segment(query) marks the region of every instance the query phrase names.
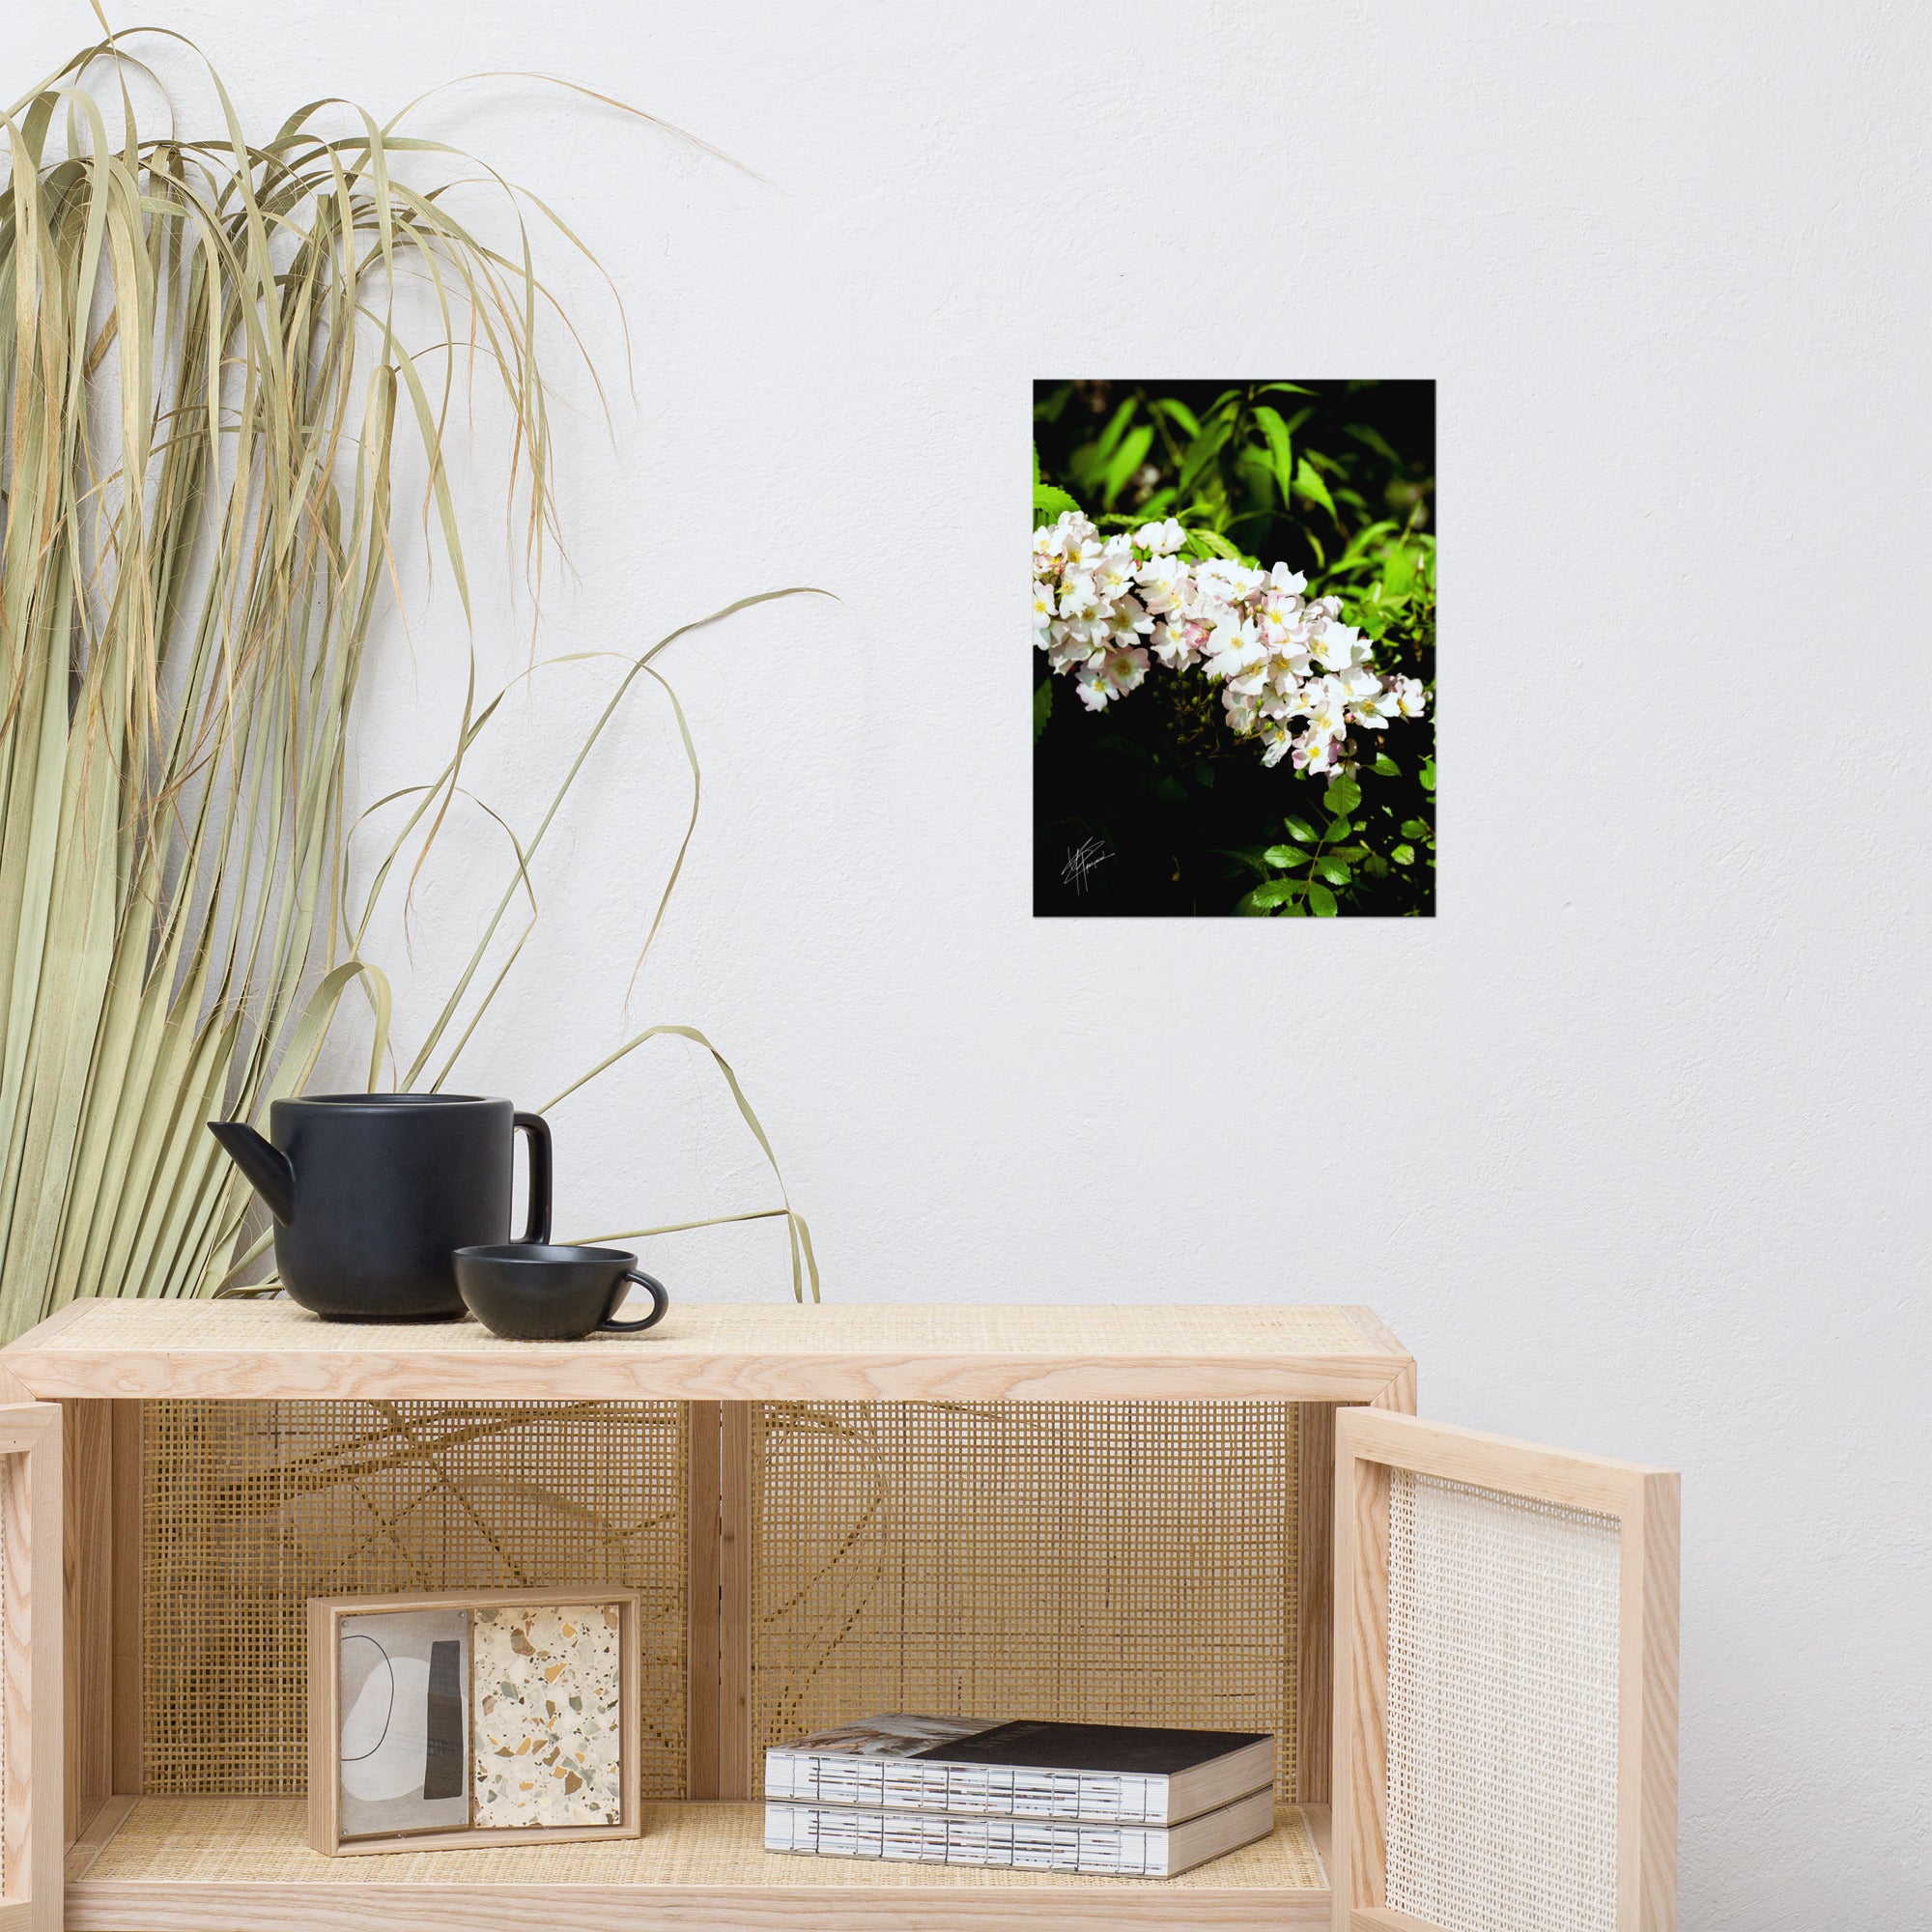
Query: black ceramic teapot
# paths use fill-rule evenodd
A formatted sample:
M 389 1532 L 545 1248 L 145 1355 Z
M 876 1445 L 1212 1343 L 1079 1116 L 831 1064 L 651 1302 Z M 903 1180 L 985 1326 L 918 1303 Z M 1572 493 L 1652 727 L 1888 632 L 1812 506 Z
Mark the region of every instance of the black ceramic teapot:
M 241 1122 L 209 1122 L 210 1130 L 236 1161 L 273 1214 L 277 1273 L 294 1300 L 326 1319 L 350 1322 L 454 1320 L 465 1313 L 450 1260 L 453 1250 L 509 1239 L 514 1134 L 526 1131 L 529 1147 L 528 1224 L 521 1240 L 547 1243 L 551 1226 L 551 1152 L 548 1127 L 540 1115 L 518 1112 L 508 1099 L 432 1094 L 355 1094 L 273 1101 L 268 1139 Z

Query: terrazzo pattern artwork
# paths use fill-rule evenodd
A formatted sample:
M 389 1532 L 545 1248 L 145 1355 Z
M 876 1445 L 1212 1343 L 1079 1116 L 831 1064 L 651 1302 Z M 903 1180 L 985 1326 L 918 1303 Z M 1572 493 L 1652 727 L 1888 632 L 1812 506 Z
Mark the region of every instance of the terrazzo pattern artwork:
M 487 1829 L 611 1825 L 622 1822 L 620 1613 L 616 1604 L 477 1609 L 472 1622 L 474 1826 Z

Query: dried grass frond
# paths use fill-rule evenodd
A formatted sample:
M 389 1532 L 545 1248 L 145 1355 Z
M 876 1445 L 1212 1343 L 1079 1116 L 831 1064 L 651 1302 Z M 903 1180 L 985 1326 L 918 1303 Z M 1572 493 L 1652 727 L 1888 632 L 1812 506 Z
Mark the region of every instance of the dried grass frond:
M 205 63 L 222 131 L 185 138 L 156 71 L 129 49 L 130 29 L 89 46 L 0 115 L 0 1336 L 13 1334 L 76 1295 L 206 1293 L 236 1271 L 249 1194 L 202 1123 L 302 1089 L 347 990 L 360 984 L 377 1015 L 370 1085 L 388 1060 L 389 982 L 361 951 L 371 907 L 349 919 L 344 753 L 370 628 L 397 576 L 398 451 L 412 440 L 427 469 L 422 508 L 467 616 L 472 595 L 445 452 L 458 396 L 478 379 L 500 389 L 512 412 L 505 510 L 534 591 L 557 541 L 552 428 L 539 335 L 582 346 L 535 270 L 538 231 L 590 253 L 550 210 L 455 150 L 336 101 L 310 102 L 263 144 L 248 141 L 218 72 Z M 477 708 L 469 692 L 447 770 L 420 792 L 415 867 L 463 788 L 463 758 L 496 707 Z M 481 951 L 408 1069 L 413 1080 L 444 1041 L 443 1077 L 509 968 L 470 998 Z M 452 188 L 479 178 L 499 191 L 517 241 L 499 249 L 451 213 Z M 398 299 L 414 278 L 434 294 L 439 338 L 412 341 Z M 527 864 L 582 758 L 517 865 L 491 935 L 528 887 Z M 786 1203 L 797 1293 L 810 1244 Z M 144 132 L 135 95 L 158 94 L 163 132 Z

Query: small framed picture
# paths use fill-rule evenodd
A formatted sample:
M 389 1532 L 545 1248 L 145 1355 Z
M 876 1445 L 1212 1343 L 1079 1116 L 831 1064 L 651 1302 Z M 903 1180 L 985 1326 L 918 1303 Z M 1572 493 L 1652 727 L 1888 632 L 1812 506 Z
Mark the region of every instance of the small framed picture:
M 309 1842 L 318 1852 L 346 1854 L 639 1835 L 641 1828 L 639 1593 L 607 1585 L 559 1589 L 335 1597 L 308 1601 Z

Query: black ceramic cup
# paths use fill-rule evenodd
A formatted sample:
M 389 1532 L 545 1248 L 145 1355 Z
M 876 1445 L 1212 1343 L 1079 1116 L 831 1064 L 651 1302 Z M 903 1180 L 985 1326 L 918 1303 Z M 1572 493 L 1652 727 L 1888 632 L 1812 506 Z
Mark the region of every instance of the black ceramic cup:
M 457 1285 L 466 1308 L 488 1329 L 506 1340 L 570 1341 L 600 1331 L 636 1334 L 656 1324 L 668 1311 L 668 1295 L 661 1282 L 637 1268 L 637 1256 L 610 1248 L 522 1243 L 505 1243 L 458 1248 L 451 1257 Z M 620 1321 L 612 1319 L 630 1282 L 646 1288 L 654 1303 L 651 1313 L 639 1321 Z

